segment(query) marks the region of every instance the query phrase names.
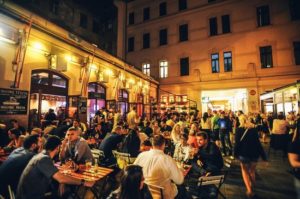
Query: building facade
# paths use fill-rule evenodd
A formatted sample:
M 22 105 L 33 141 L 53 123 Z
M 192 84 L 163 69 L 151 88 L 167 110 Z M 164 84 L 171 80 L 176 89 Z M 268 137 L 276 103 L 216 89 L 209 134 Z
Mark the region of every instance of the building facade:
M 125 60 L 139 68 L 146 74 L 158 80 L 160 84 L 160 100 L 169 103 L 177 95 L 185 96 L 189 99 L 197 102 L 198 108 L 203 112 L 209 109 L 221 109 L 242 110 L 246 112 L 258 112 L 260 108 L 259 94 L 287 84 L 296 82 L 300 77 L 300 6 L 299 1 L 293 0 L 286 1 L 278 0 L 255 0 L 251 1 L 243 0 L 161 0 L 154 1 L 147 0 L 136 0 L 127 2 L 123 13 L 127 18 L 126 37 L 124 48 L 126 52 Z
M 84 122 L 89 122 L 97 110 L 103 107 L 109 109 L 120 110 L 123 115 L 133 106 L 137 107 L 139 114 L 149 116 L 150 112 L 150 101 L 157 98 L 157 92 L 158 82 L 150 78 L 132 66 L 98 48 L 94 45 L 82 39 L 77 40 L 72 33 L 29 11 L 11 2 L 4 1 L 0 6 L 0 86 L 0 119 L 6 122 L 10 119 L 17 119 L 24 126 L 32 126 L 33 118 L 38 122 L 42 121 L 45 114 L 50 108 L 54 110 L 56 114 L 62 114 L 66 117 L 80 118 Z

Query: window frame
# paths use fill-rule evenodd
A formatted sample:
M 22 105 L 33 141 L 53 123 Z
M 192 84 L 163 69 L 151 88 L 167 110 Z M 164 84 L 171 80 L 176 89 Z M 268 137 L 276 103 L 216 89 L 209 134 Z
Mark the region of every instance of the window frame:
M 135 23 L 135 13 L 134 12 L 130 12 L 128 15 L 128 25 L 134 25 Z
M 258 6 L 256 9 L 257 25 L 258 27 L 262 27 L 266 26 L 271 25 L 270 10 L 270 9 L 269 5 L 261 5 L 263 6 Z
M 135 37 L 133 36 L 128 38 L 128 43 L 127 52 L 133 52 L 135 49 Z
M 88 27 L 88 16 L 84 13 L 81 12 L 80 15 L 80 19 L 79 26 L 82 28 L 87 29 Z
M 223 52 L 224 66 L 224 72 L 232 72 L 232 51 L 225 51 L 227 52 Z M 230 53 L 230 57 L 226 57 L 225 55 L 226 53 Z M 230 64 L 229 62 L 230 59 Z
M 165 1 L 166 2 L 161 2 L 159 5 L 159 16 L 163 16 L 167 15 L 167 2 Z
M 151 74 L 151 68 L 150 70 L 151 66 L 150 63 L 146 62 L 142 64 L 142 69 L 143 73 L 147 75 L 148 76 L 152 75 Z
M 189 62 L 189 57 L 182 57 L 184 58 L 180 58 L 180 76 L 189 76 L 189 64 L 190 60 Z
M 179 42 L 184 42 L 189 40 L 189 28 L 188 23 L 184 24 L 179 25 Z M 186 30 L 185 28 L 186 26 Z M 185 31 L 187 32 L 184 32 Z
M 219 73 L 220 71 L 220 66 L 219 57 L 220 59 L 219 53 L 212 53 L 211 56 L 211 65 L 212 73 Z M 217 55 L 217 58 L 216 59 L 212 57 L 215 55 Z M 215 64 L 215 68 L 214 66 Z
M 143 49 L 147 49 L 150 48 L 150 44 L 151 46 L 150 42 L 151 38 L 150 33 L 144 33 L 143 36 Z
M 150 19 L 150 7 L 145 7 L 143 10 L 143 21 L 151 20 Z
M 169 44 L 168 43 L 168 29 L 166 28 L 162 29 L 160 29 L 159 34 L 159 45 L 161 46 Z M 165 41 L 164 39 L 165 36 Z M 166 33 L 163 33 L 164 32 Z
M 273 68 L 273 57 L 272 46 L 270 45 L 266 46 L 260 46 L 259 48 L 260 56 L 260 60 L 261 68 Z M 268 61 L 270 60 L 271 61 L 270 65 L 268 65 Z M 268 51 L 269 50 L 271 51 Z
M 294 58 L 295 62 L 294 60 L 295 65 L 300 65 L 300 41 L 294 41 L 293 44 Z
M 219 35 L 218 34 L 218 28 L 217 17 L 213 17 L 209 18 L 209 25 L 210 29 L 209 27 L 210 34 L 208 35 L 213 36 Z
M 166 60 L 161 60 L 159 63 L 159 77 L 162 78 L 167 78 L 168 76 L 168 61 Z M 163 66 L 162 64 L 163 62 Z M 163 70 L 163 74 L 162 72 Z
M 187 4 L 187 0 L 178 0 L 178 11 L 182 11 L 187 9 L 188 5 Z
M 223 15 L 221 16 L 222 28 L 222 33 L 225 34 L 230 33 L 231 31 L 230 16 L 229 14 L 225 14 L 227 15 Z

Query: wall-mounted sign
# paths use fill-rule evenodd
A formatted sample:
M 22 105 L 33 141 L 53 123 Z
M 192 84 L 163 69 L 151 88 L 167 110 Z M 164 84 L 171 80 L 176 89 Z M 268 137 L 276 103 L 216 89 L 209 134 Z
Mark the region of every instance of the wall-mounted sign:
M 85 97 L 79 97 L 79 103 L 78 106 L 80 115 L 81 114 L 85 114 L 87 111 L 87 98 Z
M 28 91 L 15 90 L 11 89 L 6 89 L 0 88 L 0 115 L 10 115 L 23 114 L 27 114 L 28 102 Z
M 255 95 L 256 93 L 256 91 L 254 90 L 250 90 L 249 93 L 251 95 Z

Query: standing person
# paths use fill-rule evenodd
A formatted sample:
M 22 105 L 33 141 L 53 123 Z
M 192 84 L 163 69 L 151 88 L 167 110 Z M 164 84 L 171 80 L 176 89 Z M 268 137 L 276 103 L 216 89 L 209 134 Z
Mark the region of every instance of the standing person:
M 165 142 L 165 138 L 161 135 L 154 135 L 152 142 L 153 149 L 150 149 L 150 151 L 147 151 L 140 154 L 135 161 L 134 164 L 143 167 L 143 173 L 145 178 L 145 182 L 151 185 L 156 185 L 160 186 L 164 188 L 163 195 L 164 193 L 164 198 L 169 199 L 174 199 L 178 193 L 177 189 L 176 184 L 182 184 L 184 179 L 183 172 L 178 168 L 176 163 L 171 156 L 164 154 Z
M 212 129 L 212 133 L 213 131 L 211 138 L 212 138 L 212 142 L 213 140 L 219 148 L 220 146 L 219 130 L 219 128 L 220 128 L 218 124 L 219 116 L 216 110 L 214 110 L 213 113 L 213 117 L 211 119 Z
M 211 131 L 212 127 L 211 119 L 206 111 L 205 113 L 204 111 L 203 116 L 201 119 L 201 130 L 204 131 L 211 137 L 211 133 L 212 135 Z
M 222 146 L 222 150 L 225 157 L 227 155 L 231 156 L 232 154 L 232 145 L 230 140 L 229 129 L 231 124 L 229 118 L 226 116 L 224 111 L 223 110 L 220 114 L 220 117 L 218 122 L 219 128 L 220 126 L 219 134 Z
M 50 108 L 46 114 L 45 115 L 45 120 L 52 122 L 54 120 L 56 120 L 56 116 L 57 117 L 55 113 L 54 114 L 54 110 Z
M 137 157 L 138 153 L 139 154 L 141 142 L 138 133 L 134 130 L 130 129 L 128 134 L 125 138 L 123 143 L 122 146 L 121 152 L 128 153 L 129 153 L 131 157 Z
M 136 107 L 132 107 L 131 111 L 127 114 L 127 119 L 128 127 L 131 129 L 135 129 L 137 125 L 137 118 Z
M 260 142 L 258 132 L 256 127 L 255 129 L 255 125 L 252 120 L 249 119 L 243 126 L 247 128 L 244 132 L 240 131 L 237 132 L 236 135 L 235 155 L 240 161 L 242 175 L 246 188 L 246 194 L 248 198 L 253 198 L 255 195 L 253 188 L 255 184 L 255 171 L 256 167 L 259 157 L 260 157 L 265 161 L 267 160 L 266 155 Z
M 88 187 L 92 187 L 96 181 L 88 181 L 82 180 L 65 175 L 59 172 L 58 168 L 55 167 L 53 163 L 53 158 L 58 154 L 61 143 L 60 139 L 56 136 L 50 136 L 45 144 L 45 150 L 32 158 L 27 165 L 22 174 L 18 186 L 17 194 L 16 199 L 41 199 L 45 198 L 45 193 L 49 190 L 51 181 L 54 180 L 61 184 L 65 184 L 82 185 Z
M 130 165 L 128 166 L 127 166 L 122 177 L 120 186 L 116 191 L 112 192 L 108 198 L 106 199 L 152 199 L 152 196 L 146 184 L 144 184 L 144 178 L 143 174 L 142 167 L 141 167 L 137 165 Z
M 294 182 L 296 190 L 298 197 L 296 198 L 300 199 L 300 118 L 298 118 L 296 122 L 296 128 L 294 134 L 293 139 L 289 147 L 288 154 L 288 158 L 290 163 L 293 168 Z

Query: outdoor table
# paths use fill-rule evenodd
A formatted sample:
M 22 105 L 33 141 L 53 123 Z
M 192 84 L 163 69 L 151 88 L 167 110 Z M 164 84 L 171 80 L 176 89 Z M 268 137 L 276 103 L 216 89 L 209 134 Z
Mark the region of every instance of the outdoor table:
M 84 165 L 79 165 L 79 170 L 75 172 L 75 171 L 68 166 L 66 165 L 60 165 L 62 166 L 56 165 L 59 170 L 59 172 L 65 175 L 72 176 L 70 177 L 76 178 L 81 180 L 82 179 L 86 181 L 95 181 L 95 183 L 94 187 L 90 188 L 90 189 L 96 198 L 100 198 L 99 194 L 101 194 L 101 192 L 103 189 L 105 185 L 105 183 L 103 184 L 101 189 L 95 187 L 98 182 L 102 181 L 106 181 L 107 178 L 109 174 L 113 172 L 113 169 L 111 169 L 103 167 L 96 166 L 92 166 L 88 168 Z M 76 194 L 78 198 L 80 198 L 77 194 L 78 193 L 74 193 Z M 79 189 L 75 190 L 78 191 L 78 190 Z

